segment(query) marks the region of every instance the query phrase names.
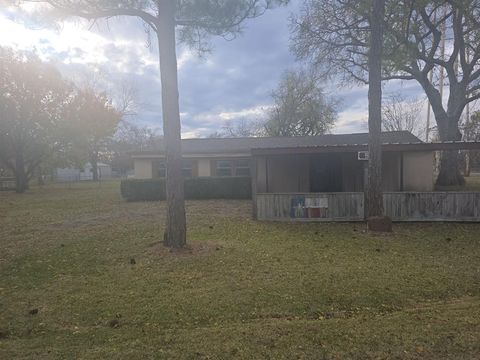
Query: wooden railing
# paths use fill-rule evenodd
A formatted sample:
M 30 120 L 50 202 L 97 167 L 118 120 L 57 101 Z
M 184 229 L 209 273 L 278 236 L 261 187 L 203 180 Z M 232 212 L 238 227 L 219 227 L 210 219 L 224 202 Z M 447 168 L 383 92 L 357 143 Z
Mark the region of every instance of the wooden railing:
M 383 194 L 385 213 L 395 221 L 469 221 L 480 222 L 480 192 L 395 192 Z
M 364 194 L 360 192 L 348 193 L 265 193 L 257 194 L 255 210 L 257 219 L 262 220 L 307 221 L 364 221 Z M 383 194 L 385 213 L 395 221 L 451 221 L 480 222 L 480 192 L 389 192 Z
M 256 195 L 256 204 L 257 218 L 260 220 L 291 220 L 314 221 L 363 221 L 364 217 L 364 193 L 351 192 L 349 193 L 262 193 Z

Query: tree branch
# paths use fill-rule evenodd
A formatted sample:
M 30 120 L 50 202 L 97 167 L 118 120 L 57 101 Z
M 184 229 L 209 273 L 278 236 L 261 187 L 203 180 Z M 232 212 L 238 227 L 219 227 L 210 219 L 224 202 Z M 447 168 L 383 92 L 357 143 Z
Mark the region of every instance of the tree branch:
M 55 0 L 44 0 L 49 4 L 66 15 L 79 17 L 88 20 L 94 20 L 102 18 L 109 18 L 121 16 L 137 17 L 141 19 L 156 31 L 157 31 L 157 18 L 153 15 L 140 9 L 116 7 L 118 8 L 103 8 L 99 7 L 99 2 L 91 6 L 97 9 L 85 10 L 87 6 L 76 3 L 75 5 L 71 3 L 68 7 L 62 2 Z

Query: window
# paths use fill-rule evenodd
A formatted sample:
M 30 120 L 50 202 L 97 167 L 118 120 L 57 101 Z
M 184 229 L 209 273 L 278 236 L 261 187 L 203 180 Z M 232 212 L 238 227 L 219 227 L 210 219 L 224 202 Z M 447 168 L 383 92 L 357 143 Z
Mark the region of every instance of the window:
M 250 176 L 250 164 L 248 159 L 241 159 L 235 161 L 235 176 Z
M 232 176 L 233 172 L 233 165 L 231 160 L 220 160 L 216 162 L 216 176 Z
M 165 161 L 161 160 L 163 161 L 158 161 L 154 163 L 154 177 L 159 178 L 165 178 L 166 176 L 166 166 Z M 182 163 L 182 173 L 184 177 L 192 177 L 193 175 L 193 160 L 183 160 Z
M 156 178 L 165 178 L 166 176 L 166 166 L 164 161 L 162 160 L 158 161 L 158 160 L 153 162 L 153 177 Z
M 238 160 L 222 160 L 216 161 L 216 167 L 215 172 L 216 176 L 250 176 L 250 165 L 248 159 L 240 159 Z
M 182 171 L 183 177 L 187 178 L 188 177 L 193 177 L 193 160 L 183 160 L 182 163 Z

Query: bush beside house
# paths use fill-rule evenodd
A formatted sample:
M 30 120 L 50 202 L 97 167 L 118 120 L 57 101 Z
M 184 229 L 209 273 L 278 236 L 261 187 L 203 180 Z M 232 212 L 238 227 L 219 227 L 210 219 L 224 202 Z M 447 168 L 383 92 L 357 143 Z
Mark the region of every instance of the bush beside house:
M 197 177 L 195 178 L 185 178 L 185 199 L 252 199 L 251 186 L 251 177 Z M 146 201 L 165 200 L 166 196 L 165 185 L 165 179 L 128 179 L 121 182 L 121 193 L 123 198 L 128 201 Z
M 148 201 L 163 200 L 166 198 L 165 185 L 165 179 L 127 179 L 121 181 L 121 194 L 124 199 L 128 201 Z

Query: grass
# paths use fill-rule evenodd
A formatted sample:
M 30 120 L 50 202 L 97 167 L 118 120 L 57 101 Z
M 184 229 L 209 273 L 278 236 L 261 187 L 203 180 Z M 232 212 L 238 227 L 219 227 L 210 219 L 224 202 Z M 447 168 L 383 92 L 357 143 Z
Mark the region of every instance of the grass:
M 480 191 L 480 176 L 476 175 L 474 175 L 467 177 L 465 177 L 465 185 L 463 186 L 437 186 L 435 187 L 437 191 Z
M 165 212 L 164 203 L 125 203 L 120 197 L 117 183 L 38 187 L 22 195 L 0 192 L 0 359 L 402 359 L 480 359 L 480 224 L 397 224 L 393 235 L 375 236 L 365 233 L 362 224 L 304 224 L 257 222 L 250 220 L 250 203 L 246 201 L 189 201 L 187 207 L 190 251 L 171 253 L 160 246 Z
M 470 176 L 465 178 L 466 182 L 466 186 L 467 190 L 476 191 L 480 191 L 480 176 L 476 175 L 477 176 Z

